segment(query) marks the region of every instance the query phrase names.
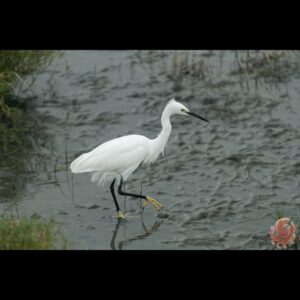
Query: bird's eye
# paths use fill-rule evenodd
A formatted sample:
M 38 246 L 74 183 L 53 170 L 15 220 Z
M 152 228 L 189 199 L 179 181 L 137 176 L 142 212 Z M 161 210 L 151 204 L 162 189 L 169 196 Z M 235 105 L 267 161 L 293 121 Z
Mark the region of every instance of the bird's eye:
M 181 109 L 182 112 L 185 112 L 185 109 Z

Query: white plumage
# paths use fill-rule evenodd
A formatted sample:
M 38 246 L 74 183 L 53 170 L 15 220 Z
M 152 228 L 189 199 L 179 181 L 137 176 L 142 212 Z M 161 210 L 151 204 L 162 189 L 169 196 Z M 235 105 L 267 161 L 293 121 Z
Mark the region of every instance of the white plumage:
M 108 181 L 113 178 L 119 178 L 120 174 L 125 181 L 132 172 L 142 163 L 146 160 L 149 154 L 148 148 L 149 139 L 140 135 L 128 135 L 111 140 L 100 145 L 88 153 L 83 154 L 71 163 L 71 169 L 73 173 L 94 172 L 92 176 L 92 182 L 98 182 L 98 184 Z

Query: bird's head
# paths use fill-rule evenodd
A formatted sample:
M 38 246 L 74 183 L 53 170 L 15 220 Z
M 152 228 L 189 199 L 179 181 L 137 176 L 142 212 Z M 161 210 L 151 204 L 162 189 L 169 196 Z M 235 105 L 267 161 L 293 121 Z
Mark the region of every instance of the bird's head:
M 170 115 L 180 114 L 178 115 L 187 115 L 196 117 L 206 122 L 210 122 L 208 120 L 192 112 L 186 107 L 182 104 L 178 102 L 174 99 L 172 99 L 168 102 L 167 107 L 168 108 Z

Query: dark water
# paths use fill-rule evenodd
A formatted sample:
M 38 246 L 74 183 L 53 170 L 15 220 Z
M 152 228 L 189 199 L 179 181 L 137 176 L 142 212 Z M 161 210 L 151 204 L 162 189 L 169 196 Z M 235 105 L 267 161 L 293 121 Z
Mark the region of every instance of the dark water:
M 20 214 L 30 215 L 35 214 L 54 219 L 60 223 L 65 237 L 72 242 L 71 247 L 75 249 L 272 249 L 267 231 L 274 222 L 275 211 L 281 210 L 297 224 L 299 218 L 300 198 L 300 127 L 299 74 L 300 52 L 265 51 L 264 54 L 242 51 L 65 51 L 65 56 L 54 64 L 49 71 L 39 74 L 34 87 L 35 96 L 28 114 L 39 120 L 42 129 L 37 129 L 36 147 L 17 160 L 28 167 L 19 168 L 17 173 L 11 171 L 12 161 L 2 163 L 0 171 L 1 195 L 0 212 L 15 210 Z M 104 190 L 91 183 L 89 174 L 77 174 L 72 178 L 68 165 L 75 157 L 112 138 L 133 133 L 141 134 L 153 138 L 159 133 L 161 112 L 169 99 L 173 97 L 197 113 L 209 119 L 209 124 L 181 116 L 174 116 L 172 120 L 173 130 L 167 146 L 165 156 L 161 157 L 149 168 L 143 167 L 137 170 L 126 184 L 126 190 L 150 195 L 164 205 L 164 210 L 159 214 L 149 205 L 142 213 L 137 200 L 119 197 L 121 207 L 132 214 L 130 220 L 119 224 L 115 218 L 114 205 L 108 189 Z

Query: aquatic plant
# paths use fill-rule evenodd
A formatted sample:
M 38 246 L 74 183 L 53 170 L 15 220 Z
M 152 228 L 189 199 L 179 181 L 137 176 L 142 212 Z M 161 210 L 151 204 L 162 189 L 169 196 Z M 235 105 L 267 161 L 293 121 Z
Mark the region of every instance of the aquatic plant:
M 289 77 L 299 71 L 299 52 L 286 50 L 235 50 L 234 54 L 229 62 L 231 67 L 226 72 L 229 76 L 234 75 L 242 77 L 243 81 L 253 80 L 257 83 L 258 80 L 262 80 L 266 83 L 285 82 Z M 171 65 L 168 71 L 168 76 L 173 80 L 177 80 L 189 76 L 200 80 L 210 82 L 214 88 L 214 86 L 230 84 L 230 82 L 216 81 L 216 76 L 212 76 L 214 71 L 215 67 L 208 62 L 207 57 L 213 55 L 213 52 L 204 53 L 206 52 L 182 51 L 175 51 L 172 58 Z M 223 65 L 223 51 L 219 51 L 220 61 L 220 65 Z
M 248 50 L 246 51 L 235 51 L 235 58 L 232 71 L 231 72 L 232 75 L 245 75 L 249 78 L 256 80 L 258 79 L 262 79 L 267 82 L 284 82 L 289 76 L 294 74 L 295 72 L 299 70 L 299 64 L 295 59 L 291 59 L 295 53 L 294 51 L 282 50 Z
M 30 218 L 24 217 L 20 218 L 11 217 L 7 218 L 0 218 L 0 250 L 35 250 L 58 249 L 66 249 L 67 245 L 66 241 L 60 232 L 56 224 L 53 220 L 45 220 L 38 218 Z
M 173 80 L 177 80 L 182 78 L 186 76 L 190 76 L 196 78 L 200 80 L 204 80 L 211 75 L 212 71 L 211 66 L 207 62 L 203 55 L 198 55 L 191 51 L 187 51 L 181 52 L 175 51 L 172 58 L 171 67 L 169 73 L 168 71 L 168 76 Z
M 48 65 L 59 52 L 54 51 L 44 50 L 1 50 L 0 53 L 0 149 L 6 154 L 11 145 L 15 147 L 21 144 L 20 136 L 24 135 L 24 127 L 22 126 L 24 105 L 21 105 L 13 96 L 15 87 L 20 83 L 28 88 L 34 81 L 34 75 L 36 72 L 41 70 Z M 30 84 L 24 78 L 30 76 Z
M 31 81 L 34 82 L 34 75 L 37 71 L 41 71 L 45 67 L 51 63 L 55 56 L 59 54 L 57 51 L 47 50 L 0 50 L 0 96 L 4 97 L 4 98 L 12 94 L 14 88 L 16 83 L 21 81 L 23 83 L 30 85 L 24 81 L 24 77 L 31 74 Z M 8 98 L 4 100 L 9 101 Z

